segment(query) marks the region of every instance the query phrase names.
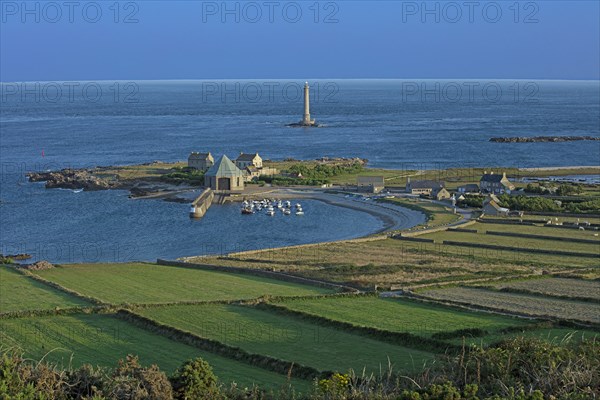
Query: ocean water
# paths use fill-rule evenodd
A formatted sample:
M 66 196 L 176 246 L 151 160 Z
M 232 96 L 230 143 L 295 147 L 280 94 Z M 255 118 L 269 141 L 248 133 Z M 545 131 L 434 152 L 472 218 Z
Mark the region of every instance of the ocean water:
M 600 164 L 600 142 L 530 143 L 490 143 L 493 136 L 583 135 L 600 136 L 600 83 L 596 81 L 493 81 L 311 80 L 311 114 L 323 127 L 307 129 L 284 126 L 300 120 L 303 110 L 300 81 L 279 81 L 36 82 L 0 84 L 0 155 L 2 167 L 0 186 L 0 240 L 3 253 L 28 252 L 57 262 L 100 261 L 164 258 L 219 252 L 219 246 L 238 250 L 357 237 L 381 228 L 381 221 L 367 214 L 310 201 L 305 220 L 240 220 L 238 206 L 213 207 L 202 221 L 190 221 L 187 215 L 188 205 L 155 201 L 132 201 L 121 191 L 78 193 L 62 190 L 45 190 L 42 184 L 29 184 L 23 175 L 28 171 L 186 159 L 190 151 L 210 151 L 215 155 L 257 151 L 266 159 L 334 157 L 359 157 L 369 159 L 369 166 L 405 169 L 431 169 L 464 166 L 538 167 Z

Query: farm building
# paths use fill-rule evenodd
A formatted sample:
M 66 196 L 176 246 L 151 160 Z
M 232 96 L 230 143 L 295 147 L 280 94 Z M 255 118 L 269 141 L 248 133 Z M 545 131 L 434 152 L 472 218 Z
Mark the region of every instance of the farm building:
M 499 174 L 495 174 L 492 170 L 489 174 L 485 172 L 484 173 L 480 180 L 480 187 L 482 192 L 487 193 L 492 193 L 496 194 L 509 193 L 516 188 L 507 178 L 505 173 Z
M 196 169 L 201 171 L 205 171 L 214 165 L 214 159 L 210 152 L 206 153 L 192 152 L 188 158 L 188 167 Z
M 263 167 L 263 161 L 261 157 L 257 153 L 251 154 L 240 153 L 239 157 L 235 161 L 235 165 L 242 170 L 248 167 L 254 167 L 259 169 Z
M 242 191 L 244 188 L 244 174 L 226 155 L 222 155 L 219 159 L 205 174 L 204 179 L 205 186 L 217 191 Z
M 416 181 L 412 181 L 409 177 L 406 187 L 406 192 L 416 195 L 431 195 L 433 191 L 434 193 L 445 187 L 445 183 L 441 181 L 425 180 Z
M 357 191 L 362 191 L 372 193 L 378 193 L 385 188 L 384 176 L 358 176 L 357 179 Z

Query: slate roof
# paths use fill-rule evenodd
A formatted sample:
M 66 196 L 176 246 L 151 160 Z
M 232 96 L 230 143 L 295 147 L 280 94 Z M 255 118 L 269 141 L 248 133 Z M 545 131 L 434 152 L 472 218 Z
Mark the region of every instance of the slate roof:
M 436 189 L 443 188 L 445 185 L 445 183 L 440 181 L 426 180 L 422 180 L 418 181 L 411 181 L 410 186 L 411 189 L 429 189 L 427 188 Z
M 226 155 L 222 155 L 218 160 L 205 174 L 205 176 L 226 177 L 243 177 L 243 173 Z
M 253 160 L 257 155 L 258 157 L 258 153 L 250 154 L 241 153 L 236 160 L 237 161 L 253 161 Z
M 189 157 L 189 159 L 200 159 L 204 160 L 212 156 L 210 152 L 206 153 L 204 153 L 192 152 Z
M 482 181 L 494 183 L 499 183 L 501 182 L 503 178 L 503 174 L 484 174 L 481 178 L 480 182 L 481 181 Z
M 358 176 L 357 181 L 358 185 L 376 185 L 385 186 L 384 177 L 382 176 Z

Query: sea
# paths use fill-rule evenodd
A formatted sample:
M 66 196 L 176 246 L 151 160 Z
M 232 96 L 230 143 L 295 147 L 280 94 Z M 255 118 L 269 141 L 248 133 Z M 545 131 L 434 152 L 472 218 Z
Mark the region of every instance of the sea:
M 189 220 L 189 205 L 155 200 L 129 200 L 125 191 L 82 192 L 44 188 L 43 183 L 29 183 L 24 175 L 30 171 L 185 160 L 191 150 L 235 157 L 241 152 L 258 152 L 263 158 L 275 160 L 356 157 L 367 159 L 370 167 L 405 169 L 444 169 L 452 167 L 540 167 L 586 165 L 600 165 L 600 141 L 581 141 L 554 143 L 492 143 L 488 139 L 499 136 L 600 136 L 600 81 L 459 80 L 351 80 L 309 79 L 311 116 L 320 126 L 315 128 L 295 128 L 286 126 L 302 119 L 304 80 L 163 81 L 9 82 L 0 83 L 0 154 L 2 169 L 0 185 L 0 252 L 5 254 L 26 253 L 58 263 L 79 262 L 114 262 L 211 254 L 360 237 L 382 228 L 382 222 L 369 214 L 305 199 L 305 217 L 241 219 L 238 205 L 214 206 L 201 221 Z

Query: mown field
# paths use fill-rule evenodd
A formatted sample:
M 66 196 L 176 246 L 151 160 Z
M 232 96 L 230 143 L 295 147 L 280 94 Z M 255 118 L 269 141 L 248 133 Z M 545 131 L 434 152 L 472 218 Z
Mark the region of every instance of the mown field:
M 546 277 L 539 279 L 531 279 L 525 280 L 504 282 L 495 284 L 490 287 L 500 290 L 507 290 L 518 292 L 537 294 L 554 297 L 559 297 L 583 299 L 587 299 L 591 301 L 600 302 L 600 281 Z
M 522 294 L 501 292 L 476 288 L 453 287 L 449 288 L 423 291 L 419 293 L 427 298 L 444 301 L 448 301 L 490 308 L 502 312 L 508 312 L 540 317 L 560 318 L 585 322 L 600 324 L 600 305 L 595 303 L 566 300 Z
M 426 239 L 432 239 L 439 243 L 446 240 L 489 245 L 508 246 L 523 249 L 557 250 L 593 254 L 597 254 L 600 258 L 600 242 L 593 244 L 573 242 L 566 240 L 562 240 L 557 236 L 556 240 L 540 239 L 517 237 L 500 236 L 478 233 L 443 231 L 420 236 Z
M 428 337 L 435 333 L 456 330 L 476 328 L 491 330 L 496 330 L 512 326 L 527 325 L 526 321 L 518 318 L 457 310 L 433 304 L 428 304 L 414 300 L 390 298 L 384 299 L 375 296 L 363 297 L 330 298 L 322 299 L 307 299 L 289 300 L 279 304 L 292 310 L 299 311 L 361 326 L 367 326 L 394 332 L 405 332 Z
M 476 223 L 468 227 L 468 229 L 477 229 L 478 232 L 483 233 L 488 231 L 505 232 L 515 232 L 527 234 L 550 236 L 567 239 L 573 238 L 578 239 L 597 240 L 600 244 L 600 232 L 593 230 L 586 230 L 582 231 L 577 229 L 563 228 L 556 228 L 544 225 L 545 224 L 533 225 L 519 225 L 495 223 Z
M 29 310 L 44 309 L 64 308 L 81 306 L 90 304 L 84 301 L 65 294 L 49 287 L 39 282 L 33 280 L 6 266 L 0 266 L 0 313 Z
M 600 331 L 596 331 L 588 329 L 575 327 L 551 327 L 549 328 L 543 328 L 503 333 L 493 332 L 480 337 L 476 337 L 468 335 L 448 340 L 449 343 L 460 346 L 461 344 L 484 346 L 492 346 L 503 341 L 509 340 L 513 338 L 520 337 L 534 338 L 557 344 L 563 344 L 575 342 L 580 342 L 584 340 L 596 340 L 600 339 Z
M 433 358 L 433 354 L 426 352 L 390 344 L 293 318 L 246 306 L 226 305 L 201 305 L 199 306 L 177 306 L 159 307 L 143 310 L 139 313 L 158 321 L 198 335 L 241 348 L 251 353 L 262 354 L 316 368 L 320 370 L 345 371 L 352 368 L 356 371 L 378 372 L 388 366 L 388 358 L 397 370 L 419 370 L 425 363 Z
M 164 266 L 146 263 L 134 263 L 132 264 L 99 264 L 69 265 L 38 272 L 42 277 L 83 294 L 112 304 L 133 303 L 153 303 L 187 301 L 200 301 L 246 299 L 267 295 L 275 296 L 298 295 L 309 295 L 331 293 L 329 290 L 251 276 L 207 271 L 189 268 Z
M 107 366 L 114 367 L 119 359 L 125 358 L 128 353 L 138 355 L 142 365 L 158 364 L 162 370 L 171 373 L 185 361 L 200 356 L 211 364 L 219 378 L 226 382 L 237 382 L 241 385 L 252 386 L 253 382 L 270 387 L 277 387 L 284 384 L 287 380 L 285 376 L 261 369 L 233 360 L 213 354 L 141 329 L 110 315 L 82 315 L 54 316 L 0 320 L 0 346 L 7 348 L 21 347 L 25 352 L 25 356 L 38 360 L 43 358 L 48 361 L 56 362 L 66 367 L 78 367 L 85 363 L 97 366 Z M 299 380 L 293 382 L 303 388 L 307 388 L 309 383 Z
M 424 228 L 429 228 L 448 225 L 458 221 L 463 217 L 459 214 L 455 214 L 452 212 L 450 207 L 424 200 L 418 199 L 407 199 L 395 198 L 393 199 L 385 199 L 380 201 L 387 202 L 411 209 L 423 212 L 428 218 L 427 223 L 415 227 L 409 230 L 416 230 Z

